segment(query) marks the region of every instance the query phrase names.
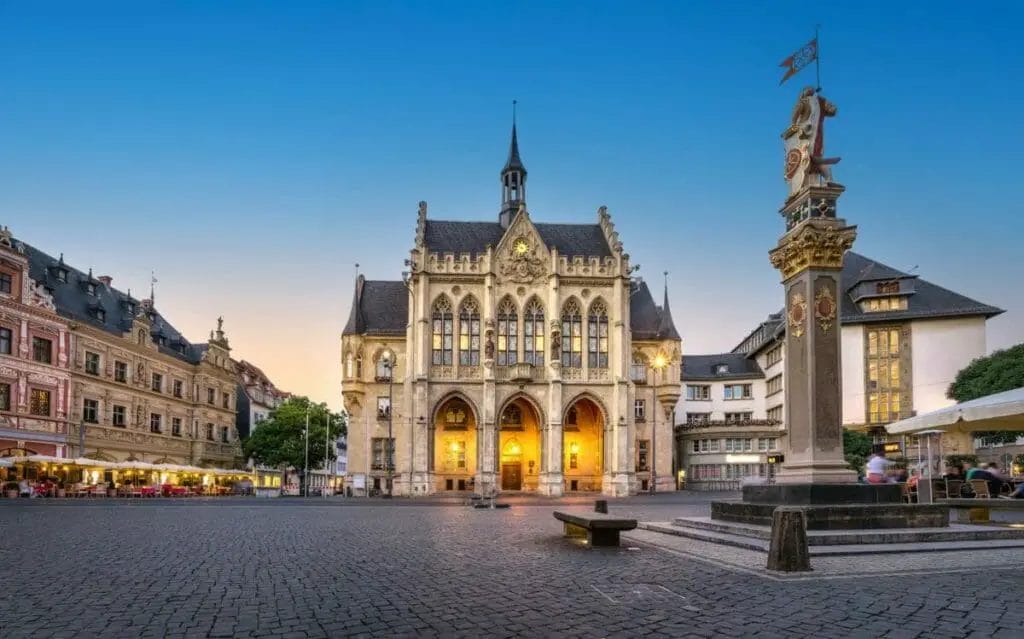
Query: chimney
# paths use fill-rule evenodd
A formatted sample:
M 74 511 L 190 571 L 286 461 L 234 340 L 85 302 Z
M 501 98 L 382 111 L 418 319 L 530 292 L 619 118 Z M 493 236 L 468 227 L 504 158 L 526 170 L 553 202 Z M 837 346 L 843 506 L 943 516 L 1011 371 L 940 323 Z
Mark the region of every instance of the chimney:
M 108 289 L 111 288 L 112 282 L 112 277 L 107 275 L 103 275 L 96 278 L 105 285 Z

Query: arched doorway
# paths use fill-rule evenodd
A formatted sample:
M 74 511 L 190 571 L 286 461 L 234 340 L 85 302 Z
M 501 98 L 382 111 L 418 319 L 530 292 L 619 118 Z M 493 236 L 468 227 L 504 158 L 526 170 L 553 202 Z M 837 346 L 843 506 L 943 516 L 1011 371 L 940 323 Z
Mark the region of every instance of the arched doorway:
M 499 485 L 503 491 L 537 491 L 542 467 L 542 438 L 540 429 L 541 417 L 534 404 L 523 396 L 518 396 L 507 402 L 501 412 L 499 420 L 497 456 L 498 460 Z
M 604 467 L 604 433 L 605 421 L 603 409 L 593 400 L 587 397 L 576 398 L 569 406 L 563 420 L 563 471 L 566 489 L 570 492 L 601 492 Z
M 441 401 L 434 416 L 431 458 L 434 472 L 436 491 L 465 491 L 474 489 L 474 477 L 477 470 L 477 447 L 476 434 L 477 424 L 475 414 L 465 399 L 459 396 L 453 396 Z

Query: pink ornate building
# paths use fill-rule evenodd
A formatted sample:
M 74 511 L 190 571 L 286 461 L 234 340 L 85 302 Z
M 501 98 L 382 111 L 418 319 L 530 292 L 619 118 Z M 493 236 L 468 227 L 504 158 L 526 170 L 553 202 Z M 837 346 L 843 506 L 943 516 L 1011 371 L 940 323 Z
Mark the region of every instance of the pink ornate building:
M 10 231 L 4 226 L 0 231 L 0 456 L 9 456 L 23 453 L 62 456 L 67 456 L 68 411 L 69 407 L 71 338 L 66 320 L 58 316 L 52 296 L 29 276 L 29 261 L 23 246 L 13 239 Z

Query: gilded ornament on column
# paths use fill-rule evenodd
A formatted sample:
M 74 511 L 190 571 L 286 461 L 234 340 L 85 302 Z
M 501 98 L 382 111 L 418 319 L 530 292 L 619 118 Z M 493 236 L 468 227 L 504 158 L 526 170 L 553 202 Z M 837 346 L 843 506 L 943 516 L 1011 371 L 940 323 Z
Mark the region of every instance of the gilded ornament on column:
M 807 314 L 807 303 L 803 294 L 799 292 L 795 292 L 791 295 L 789 307 L 787 312 L 789 325 L 794 337 L 801 338 L 805 331 L 805 322 Z
M 782 272 L 783 280 L 787 280 L 793 276 L 809 268 L 818 268 L 841 269 L 845 252 L 851 248 L 856 237 L 856 227 L 837 227 L 829 222 L 815 223 L 815 220 L 809 220 L 793 235 L 784 237 L 779 246 L 769 252 L 771 264 Z
M 819 288 L 815 297 L 815 317 L 822 329 L 822 331 L 827 333 L 835 321 L 837 309 L 837 305 L 831 291 L 827 286 Z

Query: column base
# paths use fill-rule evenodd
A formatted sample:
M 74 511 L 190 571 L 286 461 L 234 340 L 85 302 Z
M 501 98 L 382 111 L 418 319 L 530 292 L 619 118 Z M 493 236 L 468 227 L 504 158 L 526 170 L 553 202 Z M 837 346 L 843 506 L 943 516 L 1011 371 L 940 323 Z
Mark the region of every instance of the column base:
M 475 493 L 485 496 L 490 496 L 499 492 L 500 487 L 497 483 L 497 477 L 495 473 L 491 472 L 481 472 L 476 475 L 476 479 Z
M 858 479 L 857 473 L 846 466 L 845 462 L 811 462 L 801 463 L 784 463 L 775 478 L 775 482 L 779 484 L 841 484 L 856 483 Z
M 564 479 L 562 473 L 551 472 L 549 473 L 542 473 L 539 479 L 538 488 L 538 492 L 543 495 L 551 497 L 561 497 L 564 493 Z
M 602 494 L 606 496 L 619 497 L 625 497 L 630 495 L 631 478 L 629 473 L 615 473 L 611 474 L 605 474 L 602 479 Z

